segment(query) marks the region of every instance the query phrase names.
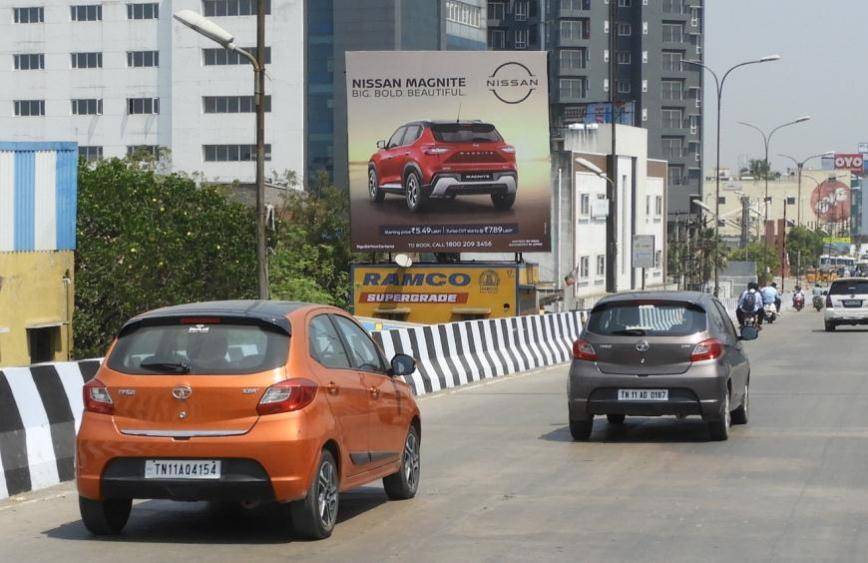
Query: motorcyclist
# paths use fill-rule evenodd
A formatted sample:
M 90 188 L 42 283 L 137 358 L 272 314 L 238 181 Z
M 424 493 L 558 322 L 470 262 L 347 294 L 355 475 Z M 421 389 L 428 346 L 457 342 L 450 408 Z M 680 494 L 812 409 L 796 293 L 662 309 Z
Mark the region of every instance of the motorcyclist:
M 772 282 L 761 289 L 760 292 L 762 296 L 763 306 L 771 304 L 775 305 L 776 312 L 780 312 L 779 304 L 780 302 L 779 294 L 776 287 L 776 283 Z
M 756 282 L 749 282 L 747 289 L 743 292 L 739 298 L 736 314 L 740 327 L 744 326 L 745 318 L 751 314 L 756 316 L 757 324 L 760 327 L 764 318 L 763 301 Z
M 803 305 L 805 300 L 805 295 L 800 285 L 796 285 L 794 291 L 793 297 L 793 301 L 794 307 L 796 303 L 801 301 Z
M 822 296 L 823 292 L 823 288 L 819 282 L 816 282 L 813 288 L 812 289 L 812 295 L 813 297 Z

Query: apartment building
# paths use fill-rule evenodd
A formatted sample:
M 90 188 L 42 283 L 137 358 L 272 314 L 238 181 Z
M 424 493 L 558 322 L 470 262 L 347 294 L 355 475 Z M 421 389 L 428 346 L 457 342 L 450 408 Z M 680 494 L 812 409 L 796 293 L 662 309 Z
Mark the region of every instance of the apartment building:
M 666 194 L 670 213 L 690 212 L 690 199 L 701 194 L 702 172 L 702 97 L 705 76 L 695 67 L 681 62 L 686 59 L 702 60 L 704 43 L 704 0 L 490 0 L 488 4 L 488 40 L 490 49 L 544 49 L 550 51 L 551 126 L 554 152 L 562 150 L 566 128 L 572 123 L 601 123 L 613 121 L 608 102 L 612 87 L 616 103 L 614 118 L 617 123 L 647 128 L 649 135 L 649 157 L 668 161 Z M 615 57 L 617 69 L 613 85 L 609 83 L 610 57 Z M 610 2 L 616 2 L 617 17 L 610 22 Z M 610 33 L 616 33 L 616 50 L 610 54 Z
M 27 0 L 0 8 L 0 115 L 0 137 L 5 141 L 36 141 L 58 139 L 77 142 L 82 156 L 92 159 L 167 149 L 173 170 L 201 173 L 206 180 L 250 182 L 254 181 L 255 141 L 252 69 L 248 62 L 172 20 L 172 13 L 185 8 L 200 12 L 234 34 L 238 45 L 252 50 L 256 41 L 256 0 L 181 0 L 101 2 L 97 0 Z M 266 151 L 267 174 L 304 170 L 304 65 L 303 46 L 304 24 L 302 0 L 268 0 L 266 27 L 267 48 Z

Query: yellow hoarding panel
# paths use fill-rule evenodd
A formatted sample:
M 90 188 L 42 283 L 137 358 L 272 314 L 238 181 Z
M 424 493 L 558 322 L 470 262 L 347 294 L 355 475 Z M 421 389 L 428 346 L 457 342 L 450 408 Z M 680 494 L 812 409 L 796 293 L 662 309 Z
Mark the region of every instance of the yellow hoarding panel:
M 433 264 L 402 268 L 392 265 L 358 265 L 353 267 L 353 291 L 354 313 L 359 316 L 381 318 L 420 323 L 443 323 L 478 318 L 493 318 L 517 315 L 518 267 L 513 265 L 468 265 L 456 266 Z

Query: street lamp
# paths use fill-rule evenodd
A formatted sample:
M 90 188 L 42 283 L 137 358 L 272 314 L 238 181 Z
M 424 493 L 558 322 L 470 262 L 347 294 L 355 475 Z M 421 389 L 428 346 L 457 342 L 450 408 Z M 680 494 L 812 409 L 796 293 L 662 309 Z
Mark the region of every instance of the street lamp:
M 720 145 L 721 133 L 720 129 L 722 108 L 721 109 L 723 90 L 726 79 L 732 72 L 738 68 L 750 65 L 776 61 L 781 59 L 781 55 L 773 54 L 754 60 L 742 62 L 729 68 L 721 78 L 709 67 L 698 61 L 684 59 L 680 62 L 693 65 L 709 71 L 714 78 L 716 83 L 717 105 L 716 156 L 716 176 L 715 180 L 716 208 L 719 215 L 720 187 Z M 714 294 L 716 297 L 719 293 L 719 273 L 716 261 L 714 267 Z M 718 223 L 716 221 L 715 226 L 715 239 L 719 234 Z
M 257 47 L 255 56 L 235 45 L 235 38 L 231 33 L 199 14 L 191 10 L 181 10 L 173 14 L 174 19 L 220 45 L 225 49 L 234 51 L 248 60 L 252 65 L 254 72 L 254 100 L 256 107 L 256 204 L 257 222 L 256 226 L 258 295 L 260 299 L 269 299 L 269 289 L 265 233 L 266 225 L 265 190 L 265 168 L 264 163 L 265 149 L 264 80 L 265 58 L 265 0 L 259 0 L 257 10 Z
M 805 164 L 812 159 L 824 157 L 835 153 L 828 151 L 827 152 L 810 156 L 800 161 L 792 156 L 784 154 L 779 154 L 778 156 L 790 159 L 794 163 L 797 168 L 798 179 L 797 202 L 797 226 L 801 226 L 801 210 L 802 194 L 801 190 L 802 178 L 802 172 Z
M 765 154 L 764 158 L 765 170 L 765 177 L 764 220 L 768 221 L 769 202 L 768 183 L 768 177 L 770 173 L 770 167 L 768 158 L 769 152 L 769 146 L 774 133 L 783 128 L 808 121 L 812 118 L 809 116 L 803 116 L 789 122 L 784 123 L 772 129 L 768 134 L 761 128 L 751 123 L 738 121 L 738 123 L 751 128 L 759 132 L 763 136 Z

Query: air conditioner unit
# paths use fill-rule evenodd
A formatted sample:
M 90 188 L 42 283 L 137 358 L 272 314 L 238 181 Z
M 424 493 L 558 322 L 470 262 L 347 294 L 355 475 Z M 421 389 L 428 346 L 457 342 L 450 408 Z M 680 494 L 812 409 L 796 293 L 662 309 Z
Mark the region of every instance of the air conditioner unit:
M 591 218 L 595 219 L 604 218 L 608 217 L 609 213 L 609 199 L 599 199 L 591 201 Z
M 702 99 L 700 98 L 696 98 L 695 102 L 695 106 L 698 108 L 700 108 L 702 104 Z
M 700 162 L 701 160 L 700 152 L 696 152 L 694 156 L 695 156 L 695 160 L 696 162 Z

